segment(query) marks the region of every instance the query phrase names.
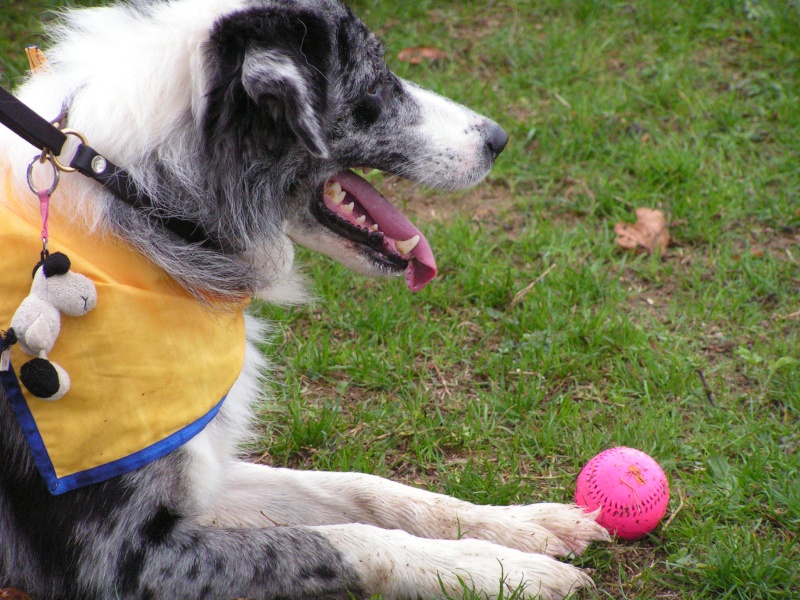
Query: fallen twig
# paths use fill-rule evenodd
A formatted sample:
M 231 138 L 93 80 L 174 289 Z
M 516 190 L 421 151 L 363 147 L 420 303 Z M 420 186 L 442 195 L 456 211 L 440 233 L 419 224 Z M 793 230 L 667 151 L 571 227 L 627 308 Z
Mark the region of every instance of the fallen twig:
M 444 389 L 444 395 L 450 397 L 451 395 L 449 388 L 446 381 L 436 363 L 432 362 L 434 368 Z
M 540 282 L 556 267 L 555 262 L 545 271 L 536 278 L 536 279 L 523 289 L 516 293 L 508 308 L 512 308 L 518 304 L 533 288 L 536 285 Z
M 702 370 L 698 368 L 696 371 L 700 377 L 708 400 L 712 407 L 716 407 L 715 400 L 714 402 L 713 394 L 707 382 L 704 374 Z
M 678 492 L 680 500 L 679 506 L 677 508 L 670 516 L 663 526 L 661 531 L 665 531 L 669 526 L 673 520 L 682 509 L 686 503 L 684 501 L 685 499 L 681 490 L 679 488 Z

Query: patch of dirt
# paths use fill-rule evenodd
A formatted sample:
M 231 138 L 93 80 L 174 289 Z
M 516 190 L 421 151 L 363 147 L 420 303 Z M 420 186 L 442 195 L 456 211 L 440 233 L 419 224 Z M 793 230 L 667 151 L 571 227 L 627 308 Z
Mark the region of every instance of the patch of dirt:
M 741 254 L 748 252 L 755 258 L 760 258 L 766 252 L 770 252 L 780 259 L 788 259 L 794 262 L 800 261 L 800 254 L 797 250 L 800 246 L 800 226 L 788 226 L 772 227 L 757 223 L 747 223 L 739 221 L 735 221 L 728 226 L 727 230 L 738 230 L 746 233 L 738 240 L 738 245 L 741 249 Z

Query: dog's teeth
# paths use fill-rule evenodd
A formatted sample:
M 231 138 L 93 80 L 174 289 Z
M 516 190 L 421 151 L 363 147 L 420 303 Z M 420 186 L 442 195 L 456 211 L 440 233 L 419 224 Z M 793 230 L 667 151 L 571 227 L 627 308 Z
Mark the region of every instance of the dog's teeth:
M 342 192 L 342 188 L 340 183 L 339 182 L 335 182 L 330 184 L 327 188 L 331 193 L 333 197 L 337 196 Z
M 356 222 L 359 224 L 364 224 L 366 219 L 366 217 L 364 214 L 356 219 Z
M 340 191 L 331 197 L 331 202 L 336 206 L 337 206 L 342 203 L 346 196 L 346 192 L 340 189 Z
M 403 255 L 409 254 L 412 250 L 416 247 L 420 240 L 420 235 L 416 235 L 411 238 L 407 240 L 403 241 L 396 241 L 395 245 L 399 252 Z
M 375 223 L 369 229 L 373 232 L 377 231 L 378 229 L 378 225 L 379 224 Z
M 354 207 L 354 203 L 352 202 L 347 204 L 343 204 L 341 208 L 343 212 L 347 215 L 351 215 L 353 212 Z

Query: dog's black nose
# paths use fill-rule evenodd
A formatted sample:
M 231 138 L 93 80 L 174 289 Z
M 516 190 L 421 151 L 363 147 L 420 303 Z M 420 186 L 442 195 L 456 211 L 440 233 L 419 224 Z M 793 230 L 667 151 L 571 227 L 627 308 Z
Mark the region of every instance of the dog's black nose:
M 495 123 L 491 122 L 489 127 L 486 144 L 496 158 L 503 150 L 505 148 L 508 141 L 508 136 L 504 129 Z

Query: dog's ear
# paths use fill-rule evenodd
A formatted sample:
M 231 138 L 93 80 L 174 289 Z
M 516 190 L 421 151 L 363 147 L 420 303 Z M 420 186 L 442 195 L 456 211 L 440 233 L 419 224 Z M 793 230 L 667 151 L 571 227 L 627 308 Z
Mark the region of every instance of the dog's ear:
M 326 72 L 328 71 L 333 45 L 331 28 L 323 17 L 310 11 L 279 6 L 271 9 L 252 9 L 232 14 L 216 25 L 211 40 L 217 58 L 216 88 L 209 93 L 209 102 L 213 104 L 215 93 L 223 92 L 220 99 L 227 107 L 219 107 L 217 127 L 221 128 L 237 117 L 248 119 L 254 128 L 264 125 L 274 141 L 283 132 L 292 135 L 315 156 L 327 158 L 329 153 L 324 125 L 328 105 Z M 239 107 L 236 117 L 230 114 L 234 105 Z
M 305 68 L 297 63 L 295 58 L 279 50 L 252 48 L 246 52 L 242 68 L 242 84 L 249 97 L 271 113 L 274 119 L 284 121 L 311 153 L 321 158 L 328 158 L 328 149 L 324 134 L 322 119 L 325 113 L 312 86 L 313 82 L 307 75 Z
M 60 252 L 55 252 L 40 262 L 39 261 L 33 270 L 32 276 L 34 277 L 39 267 L 42 267 L 46 279 L 54 276 L 67 274 L 71 267 L 71 263 L 68 257 L 64 254 Z

